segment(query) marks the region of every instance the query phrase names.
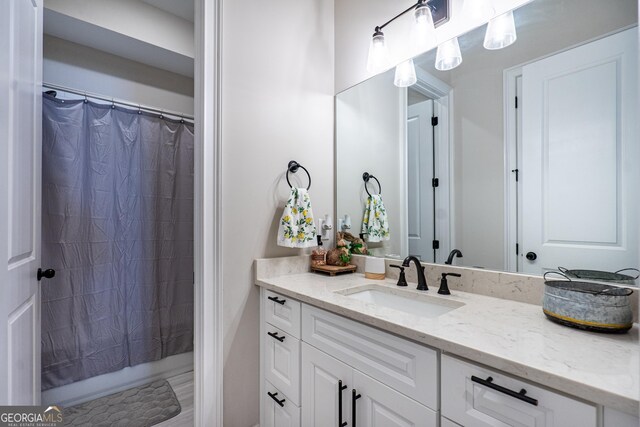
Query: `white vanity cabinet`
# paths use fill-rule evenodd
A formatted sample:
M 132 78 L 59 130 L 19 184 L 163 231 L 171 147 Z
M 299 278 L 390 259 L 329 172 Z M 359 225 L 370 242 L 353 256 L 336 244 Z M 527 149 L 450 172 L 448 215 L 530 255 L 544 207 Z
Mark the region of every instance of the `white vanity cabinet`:
M 412 426 L 437 427 L 437 413 L 412 399 L 325 353 L 303 342 L 302 347 L 302 425 L 312 427 L 333 427 L 337 425 L 377 427 L 407 427 Z
M 597 409 L 595 405 L 591 405 L 542 388 L 490 369 L 486 368 L 446 355 L 442 355 L 441 362 L 442 388 L 441 387 L 442 416 L 464 426 L 492 426 L 503 425 L 545 427 L 597 427 Z
M 297 301 L 262 288 L 261 293 L 261 426 L 294 427 L 333 427 L 341 425 L 345 427 L 394 427 L 398 426 L 445 427 L 521 426 L 542 427 L 629 427 L 638 425 L 638 418 L 582 401 L 528 382 L 485 366 L 481 366 L 367 325 Z

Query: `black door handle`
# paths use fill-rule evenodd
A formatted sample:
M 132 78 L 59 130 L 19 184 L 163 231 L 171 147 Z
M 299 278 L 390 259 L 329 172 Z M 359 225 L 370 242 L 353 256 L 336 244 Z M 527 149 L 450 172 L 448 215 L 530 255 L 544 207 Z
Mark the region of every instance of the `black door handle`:
M 493 383 L 493 378 L 489 376 L 486 380 L 479 378 L 473 375 L 471 378 L 472 381 L 497 391 L 515 398 L 535 406 L 538 406 L 538 400 L 530 397 L 526 395 L 526 389 L 522 389 L 518 392 L 509 389 L 499 385 Z
M 343 423 L 342 404 L 342 391 L 346 389 L 348 387 L 345 385 L 343 385 L 342 380 L 338 380 L 338 414 L 339 420 L 338 427 L 343 427 L 348 424 L 345 420 Z
M 286 337 L 284 336 L 279 336 L 277 332 L 268 332 L 267 334 L 277 340 L 281 342 L 283 342 L 284 341 Z
M 361 394 L 357 393 L 356 389 L 352 389 L 352 427 L 356 427 L 356 403 L 357 399 L 362 398 Z
M 285 399 L 281 399 L 280 401 L 277 397 L 278 393 L 273 393 L 269 392 L 267 393 L 279 406 L 284 407 L 284 402 L 287 400 Z
M 536 260 L 537 258 L 537 254 L 533 252 L 528 252 L 526 255 L 526 259 L 532 261 Z
M 47 269 L 43 271 L 41 268 L 38 268 L 37 273 L 37 280 L 40 281 L 44 278 L 50 279 L 54 277 L 56 273 L 54 269 Z
M 287 300 L 283 299 L 282 300 L 276 297 L 271 297 L 271 295 L 268 299 L 275 302 L 276 303 L 281 304 L 279 305 L 284 305 L 286 301 Z

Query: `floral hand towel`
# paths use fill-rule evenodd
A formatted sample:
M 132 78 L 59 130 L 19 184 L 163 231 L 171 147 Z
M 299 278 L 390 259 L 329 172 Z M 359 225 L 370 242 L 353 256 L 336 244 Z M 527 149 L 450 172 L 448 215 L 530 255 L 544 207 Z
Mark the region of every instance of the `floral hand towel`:
M 362 233 L 366 234 L 367 241 L 372 242 L 378 242 L 388 240 L 390 239 L 388 220 L 386 210 L 380 194 L 369 196 L 365 210 L 362 225 Z
M 294 248 L 303 248 L 316 246 L 316 228 L 309 195 L 306 189 L 293 187 L 289 198 L 285 206 L 283 214 L 280 221 L 277 239 L 277 245 Z

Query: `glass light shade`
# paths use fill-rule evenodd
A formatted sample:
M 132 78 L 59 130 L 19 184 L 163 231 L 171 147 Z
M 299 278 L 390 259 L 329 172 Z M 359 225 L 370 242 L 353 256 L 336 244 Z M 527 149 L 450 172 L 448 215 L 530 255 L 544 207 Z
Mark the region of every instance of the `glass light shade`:
M 388 50 L 385 43 L 384 35 L 381 31 L 376 31 L 372 38 L 369 49 L 367 64 L 367 70 L 371 73 L 378 73 L 387 69 L 390 65 Z
M 411 39 L 414 46 L 415 52 L 417 54 L 424 52 L 432 47 L 436 37 L 434 24 L 431 9 L 427 4 L 420 4 L 414 11 L 414 22 L 411 31 Z
M 496 10 L 493 8 L 491 0 L 464 0 L 462 11 L 462 14 L 465 19 L 469 19 L 473 22 L 485 22 L 492 18 Z
M 416 83 L 417 79 L 414 64 L 412 58 L 396 66 L 394 80 L 394 85 L 398 87 L 407 87 L 412 85 Z
M 439 45 L 437 49 L 436 57 L 435 68 L 441 71 L 445 71 L 453 69 L 462 63 L 462 57 L 457 36 Z
M 514 43 L 517 38 L 515 25 L 513 11 L 509 11 L 490 20 L 488 24 L 483 44 L 486 49 L 492 50 L 501 49 Z

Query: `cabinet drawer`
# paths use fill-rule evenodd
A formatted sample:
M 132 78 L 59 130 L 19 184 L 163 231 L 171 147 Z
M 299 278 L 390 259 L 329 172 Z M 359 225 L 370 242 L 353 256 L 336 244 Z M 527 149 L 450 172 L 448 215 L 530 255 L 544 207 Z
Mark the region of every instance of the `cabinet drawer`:
M 286 394 L 283 393 L 267 381 L 265 381 L 265 395 L 263 396 L 264 420 L 266 427 L 300 427 L 300 408 L 292 403 L 288 398 Z
M 264 320 L 272 325 L 297 338 L 300 338 L 300 314 L 301 306 L 300 302 L 291 299 L 280 295 L 265 289 L 263 290 L 264 308 Z
M 299 405 L 300 399 L 300 341 L 291 335 L 269 324 L 264 324 L 264 333 L 264 377 L 273 385 L 290 398 L 295 405 Z
M 438 409 L 438 359 L 437 352 L 424 346 L 311 306 L 303 304 L 302 325 L 302 340 L 325 352 L 396 390 L 433 409 Z
M 564 396 L 511 377 L 493 370 L 475 365 L 447 355 L 443 355 L 441 380 L 442 388 L 442 415 L 463 426 L 485 426 L 508 425 L 539 427 L 560 427 L 571 426 L 596 427 L 596 407 Z M 508 389 L 520 394 L 522 389 L 526 390 L 526 396 L 535 400 L 526 402 L 509 394 Z

